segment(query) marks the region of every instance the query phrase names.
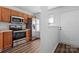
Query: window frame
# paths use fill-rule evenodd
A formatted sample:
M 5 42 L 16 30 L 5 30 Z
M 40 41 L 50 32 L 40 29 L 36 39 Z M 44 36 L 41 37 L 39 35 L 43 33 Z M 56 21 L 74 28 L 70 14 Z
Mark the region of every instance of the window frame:
M 48 26 L 53 26 L 54 22 L 55 21 L 53 16 L 50 16 L 48 19 Z M 50 19 L 53 19 L 52 23 L 51 21 L 50 23 Z

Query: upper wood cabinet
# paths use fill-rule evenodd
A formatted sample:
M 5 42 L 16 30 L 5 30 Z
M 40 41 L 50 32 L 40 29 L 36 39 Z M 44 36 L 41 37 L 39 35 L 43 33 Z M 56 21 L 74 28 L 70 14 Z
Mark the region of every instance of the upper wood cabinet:
M 25 13 L 24 15 L 24 19 L 27 20 L 28 18 L 28 17 Z
M 13 10 L 11 10 L 11 16 L 18 16 L 19 14 L 17 11 Z
M 27 23 L 28 17 L 25 13 L 24 16 L 24 20 L 22 20 L 26 23 Z
M 12 16 L 16 16 L 23 17 L 25 19 L 23 21 L 26 23 L 29 17 L 32 17 L 24 13 L 14 10 L 8 8 L 2 7 L 0 7 L 0 21 L 3 22 L 10 22 L 11 15 Z
M 23 17 L 24 19 L 24 14 L 20 12 L 18 12 L 18 16 Z
M 2 17 L 1 21 L 6 22 L 10 22 L 10 9 L 2 7 L 1 10 L 1 16 L 2 14 L 1 18 Z
M 1 20 L 1 6 L 0 8 L 0 22 Z
M 24 14 L 20 12 L 13 10 L 11 10 L 11 16 L 14 16 L 23 17 Z

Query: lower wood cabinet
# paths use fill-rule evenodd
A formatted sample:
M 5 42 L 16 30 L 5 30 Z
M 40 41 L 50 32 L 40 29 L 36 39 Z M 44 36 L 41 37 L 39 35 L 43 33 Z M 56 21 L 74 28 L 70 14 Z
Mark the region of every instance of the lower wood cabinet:
M 27 31 L 26 32 L 26 40 L 27 42 L 30 41 L 30 37 L 31 39 L 30 34 L 30 30 L 29 30 Z
M 4 48 L 8 48 L 12 47 L 12 32 L 4 32 L 3 34 L 4 44 Z
M 0 32 L 0 52 L 2 52 L 3 48 L 3 34 L 4 33 Z
M 12 48 L 12 31 L 7 31 L 5 32 L 0 32 L 0 52 L 1 52 L 5 49 Z

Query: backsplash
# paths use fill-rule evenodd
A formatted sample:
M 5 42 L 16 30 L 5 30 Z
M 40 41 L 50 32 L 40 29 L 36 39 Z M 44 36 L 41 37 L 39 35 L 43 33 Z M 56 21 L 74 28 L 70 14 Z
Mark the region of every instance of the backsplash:
M 0 22 L 0 23 L 0 30 L 9 30 L 9 25 L 12 23 Z M 24 23 L 22 26 L 23 29 L 26 29 L 26 25 Z
M 0 22 L 0 30 L 8 30 L 9 28 L 10 23 L 2 22 Z

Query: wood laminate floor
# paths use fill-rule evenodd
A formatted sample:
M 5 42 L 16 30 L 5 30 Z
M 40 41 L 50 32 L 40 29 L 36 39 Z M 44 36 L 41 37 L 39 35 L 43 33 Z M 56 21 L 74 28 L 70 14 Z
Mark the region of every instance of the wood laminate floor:
M 56 47 L 55 53 L 79 53 L 79 48 L 74 48 L 69 45 L 60 43 L 59 45 L 58 43 L 57 49 Z
M 25 43 L 19 45 L 9 49 L 3 51 L 3 53 L 38 53 L 39 52 L 40 40 L 41 39 L 36 39 L 38 40 L 35 40 Z

